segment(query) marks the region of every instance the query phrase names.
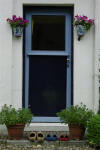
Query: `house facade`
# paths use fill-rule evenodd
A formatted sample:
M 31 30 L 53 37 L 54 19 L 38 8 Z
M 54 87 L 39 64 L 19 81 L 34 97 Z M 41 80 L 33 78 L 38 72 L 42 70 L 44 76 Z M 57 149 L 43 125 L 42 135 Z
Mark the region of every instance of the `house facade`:
M 99 14 L 100 0 L 53 0 L 49 1 L 41 0 L 1 0 L 0 3 L 0 108 L 5 104 L 12 105 L 17 108 L 24 107 L 30 107 L 34 115 L 33 123 L 50 122 L 54 123 L 59 122 L 59 118 L 56 117 L 56 112 L 61 110 L 61 109 L 69 106 L 72 104 L 74 105 L 82 103 L 86 105 L 97 113 L 98 108 L 99 94 L 99 84 L 98 79 L 99 73 L 100 41 L 99 43 L 100 35 L 100 12 Z M 77 34 L 75 30 L 72 25 L 73 21 L 73 17 L 78 14 L 81 15 L 85 15 L 95 20 L 95 26 L 90 29 L 79 42 L 77 39 Z M 29 20 L 29 25 L 25 29 L 22 38 L 17 38 L 12 35 L 12 31 L 9 25 L 5 19 L 10 18 L 15 14 L 17 16 L 21 16 Z

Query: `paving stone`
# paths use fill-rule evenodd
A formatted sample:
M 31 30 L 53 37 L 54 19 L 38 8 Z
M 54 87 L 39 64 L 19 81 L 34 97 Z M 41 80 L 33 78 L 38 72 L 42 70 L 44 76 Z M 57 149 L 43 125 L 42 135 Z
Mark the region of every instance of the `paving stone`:
M 22 145 L 25 145 L 30 144 L 30 141 L 28 140 L 7 140 L 7 144 Z
M 22 144 L 18 144 L 18 141 L 17 144 L 8 143 L 10 144 L 3 142 L 5 143 L 1 142 L 0 143 L 0 150 L 94 150 L 96 149 L 92 148 L 85 144 L 81 145 L 82 144 L 75 145 L 75 141 L 74 140 L 74 144 L 70 145 L 64 145 L 62 144 L 61 146 L 61 142 L 60 144 L 57 144 L 58 143 L 60 142 L 57 142 L 56 143 L 55 145 L 54 142 L 47 142 L 47 141 L 43 143 L 41 143 L 41 144 L 37 142 L 33 142 L 29 144 L 25 144 L 25 140 L 23 144 L 20 142 Z M 16 141 L 11 140 L 14 142 Z

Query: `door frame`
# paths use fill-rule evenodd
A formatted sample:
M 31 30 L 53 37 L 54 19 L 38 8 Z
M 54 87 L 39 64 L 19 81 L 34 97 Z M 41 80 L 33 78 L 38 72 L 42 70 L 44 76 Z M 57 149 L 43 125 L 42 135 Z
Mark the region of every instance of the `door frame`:
M 72 80 L 72 19 L 71 12 L 66 10 L 62 11 L 53 11 L 51 8 L 49 12 L 48 12 L 44 9 L 42 9 L 42 5 L 40 10 L 37 10 L 39 11 L 32 9 L 34 10 L 29 10 L 25 12 L 25 18 L 29 21 L 29 25 L 25 28 L 25 41 L 28 41 L 26 42 L 25 43 L 25 108 L 28 108 L 29 88 L 29 56 L 34 55 L 43 55 L 60 56 L 66 56 L 70 61 L 68 63 L 69 67 L 66 67 L 67 71 L 66 86 L 67 84 L 66 91 L 66 108 L 70 106 L 71 104 L 72 94 L 71 90 Z M 61 15 L 65 16 L 66 20 L 65 18 L 65 51 L 35 51 L 31 50 L 31 36 L 30 36 L 32 32 L 31 31 L 32 19 L 32 15 Z M 60 122 L 60 121 L 59 117 L 33 117 L 32 122 Z

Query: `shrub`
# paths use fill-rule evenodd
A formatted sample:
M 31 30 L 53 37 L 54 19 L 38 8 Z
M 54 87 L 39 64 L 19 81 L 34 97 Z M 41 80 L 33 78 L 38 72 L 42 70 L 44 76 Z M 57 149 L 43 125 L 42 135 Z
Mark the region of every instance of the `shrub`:
M 90 110 L 85 106 L 87 105 L 83 105 L 82 102 L 80 106 L 79 105 L 73 106 L 68 107 L 70 108 L 65 109 L 60 112 L 57 113 L 57 116 L 60 117 L 61 122 L 66 123 L 69 125 L 78 125 L 84 127 L 88 126 L 87 125 L 87 123 L 93 115 L 94 114 L 92 110 Z
M 95 115 L 92 119 L 91 117 L 91 120 L 88 122 L 87 127 L 87 138 L 90 144 L 91 144 L 95 146 L 100 146 L 100 114 Z
M 30 123 L 30 122 L 32 119 L 33 114 L 31 114 L 30 110 L 27 108 L 21 108 L 17 110 L 16 109 L 11 106 L 13 105 L 8 106 L 5 104 L 2 109 L 0 113 L 0 124 L 5 124 L 7 127 L 12 125 L 21 124 L 19 123 L 23 124 Z

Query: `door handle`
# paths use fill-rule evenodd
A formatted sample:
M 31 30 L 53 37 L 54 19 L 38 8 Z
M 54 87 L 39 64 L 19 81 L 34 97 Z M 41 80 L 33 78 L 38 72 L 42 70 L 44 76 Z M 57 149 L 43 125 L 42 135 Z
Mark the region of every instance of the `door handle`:
M 70 61 L 69 57 L 68 59 L 67 57 L 67 63 L 71 62 Z
M 67 58 L 66 61 L 66 66 L 69 67 L 70 59 L 71 58 Z

